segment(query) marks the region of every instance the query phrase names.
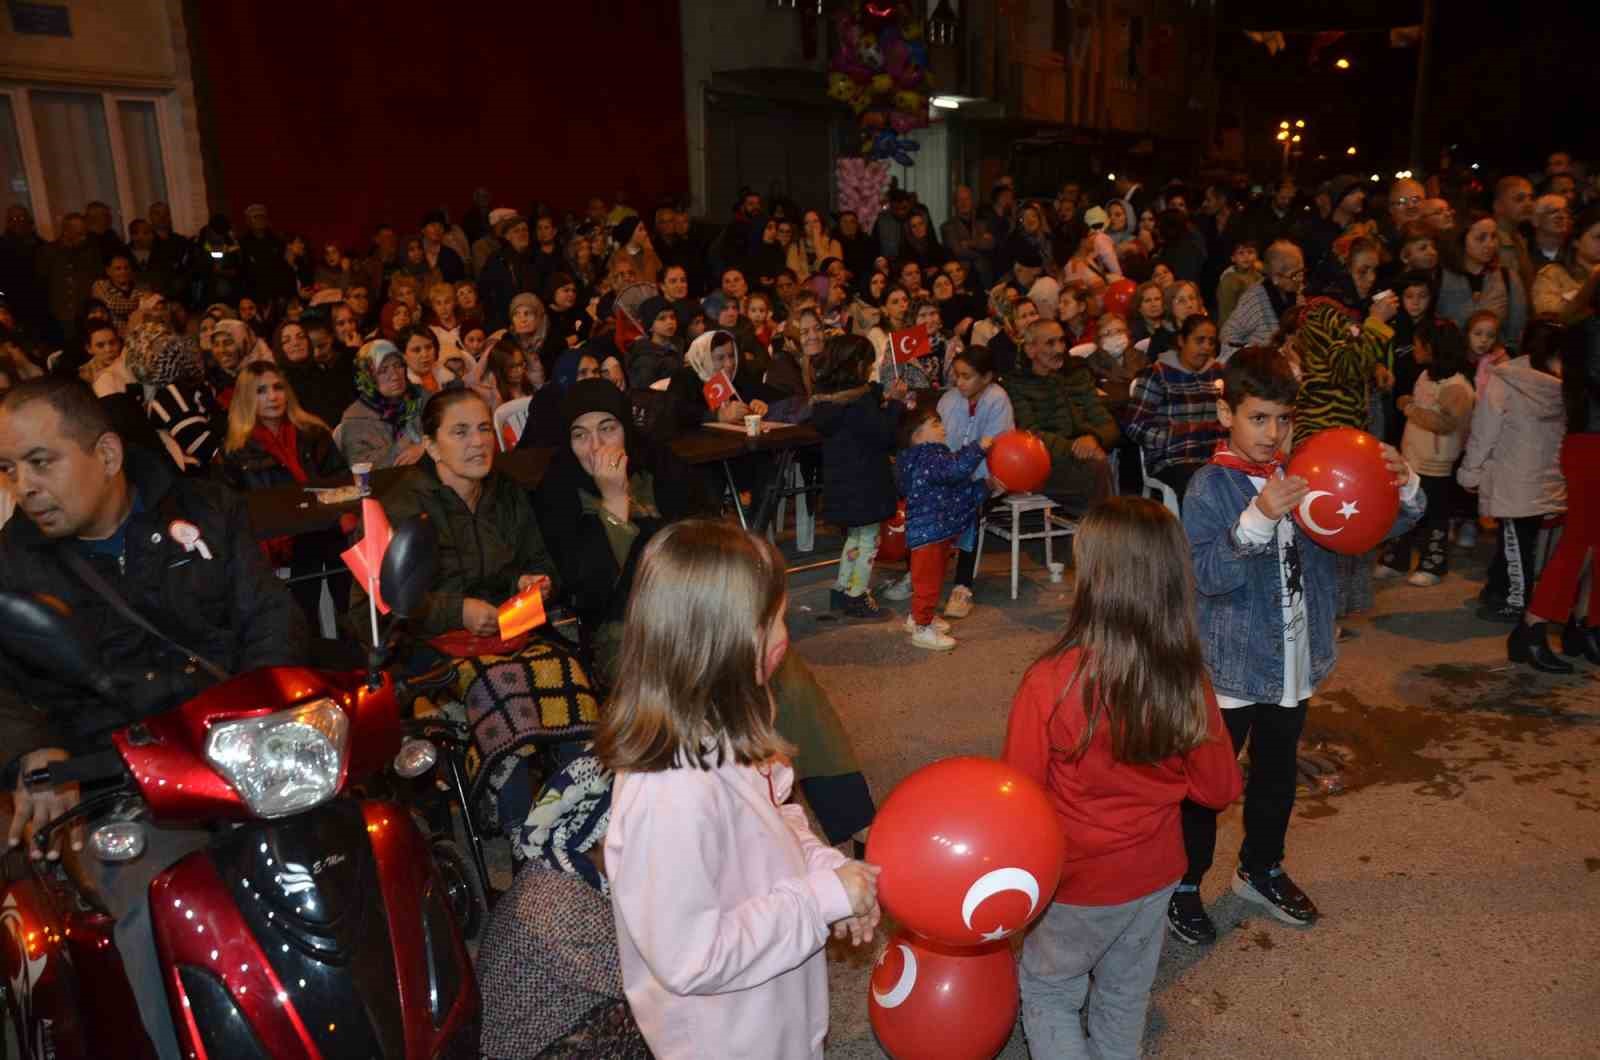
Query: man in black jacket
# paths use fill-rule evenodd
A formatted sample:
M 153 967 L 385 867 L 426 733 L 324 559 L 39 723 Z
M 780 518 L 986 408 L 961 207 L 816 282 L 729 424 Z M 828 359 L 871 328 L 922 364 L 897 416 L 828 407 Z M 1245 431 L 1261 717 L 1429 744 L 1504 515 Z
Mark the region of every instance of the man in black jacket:
M 29 771 L 83 751 L 106 747 L 111 730 L 183 703 L 213 681 L 189 654 L 122 617 L 69 566 L 68 550 L 86 561 L 140 615 L 174 641 L 228 672 L 307 662 L 307 628 L 287 589 L 274 578 L 251 534 L 242 502 L 220 485 L 179 477 L 164 457 L 124 446 L 89 387 L 78 380 L 53 377 L 20 384 L 0 399 L 0 478 L 21 509 L 0 533 L 0 591 L 53 596 L 70 608 L 69 625 L 119 691 L 112 702 L 58 675 L 38 672 L 29 660 L 0 655 L 0 745 L 12 759 L 0 774 L 0 784 L 13 789 L 7 844 L 14 849 L 36 828 L 64 812 L 77 802 L 76 784 L 32 791 L 19 780 Z M 116 920 L 115 940 L 146 1029 L 161 1058 L 178 1056 L 148 912 L 147 887 L 157 873 L 207 841 L 205 831 L 148 827 L 145 854 L 113 873 L 92 856 L 72 859 Z

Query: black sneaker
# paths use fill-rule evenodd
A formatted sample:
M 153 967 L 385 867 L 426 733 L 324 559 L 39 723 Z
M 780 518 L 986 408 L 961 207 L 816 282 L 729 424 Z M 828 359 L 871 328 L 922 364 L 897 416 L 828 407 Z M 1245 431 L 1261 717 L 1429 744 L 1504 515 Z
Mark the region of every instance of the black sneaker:
M 1169 931 L 1175 938 L 1189 945 L 1212 944 L 1216 939 L 1216 928 L 1204 907 L 1198 890 L 1180 890 L 1173 893 L 1169 901 L 1167 916 Z
M 1318 918 L 1319 913 L 1314 903 L 1292 880 L 1279 865 L 1264 871 L 1249 873 L 1241 866 L 1237 871 L 1232 883 L 1233 892 L 1246 900 L 1266 906 L 1272 915 L 1283 922 L 1299 926 L 1309 925 Z
M 878 605 L 870 592 L 868 592 L 856 597 L 848 597 L 841 611 L 843 615 L 854 620 L 874 622 L 887 620 L 893 617 L 892 613 Z

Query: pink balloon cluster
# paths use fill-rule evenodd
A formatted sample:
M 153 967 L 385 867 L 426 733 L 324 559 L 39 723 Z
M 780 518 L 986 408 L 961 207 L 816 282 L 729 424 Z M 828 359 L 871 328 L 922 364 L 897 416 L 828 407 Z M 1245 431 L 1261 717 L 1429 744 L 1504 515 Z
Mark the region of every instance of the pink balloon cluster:
M 859 157 L 846 157 L 838 160 L 837 167 L 838 186 L 837 201 L 841 211 L 849 210 L 856 214 L 863 228 L 871 229 L 881 209 L 890 181 L 889 163 L 882 161 L 872 161 Z

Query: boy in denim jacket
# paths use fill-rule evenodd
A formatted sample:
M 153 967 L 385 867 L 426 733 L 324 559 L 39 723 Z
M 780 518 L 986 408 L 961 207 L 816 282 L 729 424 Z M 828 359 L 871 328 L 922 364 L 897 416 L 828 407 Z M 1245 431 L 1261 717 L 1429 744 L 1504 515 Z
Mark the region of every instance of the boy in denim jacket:
M 1195 568 L 1199 630 L 1208 669 L 1236 753 L 1249 741 L 1251 765 L 1244 806 L 1244 840 L 1232 889 L 1287 923 L 1307 926 L 1318 917 L 1316 906 L 1281 868 L 1285 836 L 1295 800 L 1297 748 L 1311 694 L 1329 676 L 1335 661 L 1335 554 L 1313 541 L 1289 516 L 1309 493 L 1305 479 L 1283 475 L 1281 448 L 1291 434 L 1298 382 L 1276 350 L 1252 348 L 1238 352 L 1228 364 L 1217 414 L 1229 437 L 1191 481 L 1181 513 Z M 1190 945 L 1215 941 L 1215 928 L 1200 899 L 1199 883 L 1213 860 L 1217 812 L 1185 801 L 1181 812 L 1189 868 L 1168 906 L 1170 933 Z M 1418 476 L 1391 446 L 1382 446 L 1385 462 L 1400 487 L 1401 509 L 1388 537 L 1402 535 L 1417 522 L 1425 504 Z

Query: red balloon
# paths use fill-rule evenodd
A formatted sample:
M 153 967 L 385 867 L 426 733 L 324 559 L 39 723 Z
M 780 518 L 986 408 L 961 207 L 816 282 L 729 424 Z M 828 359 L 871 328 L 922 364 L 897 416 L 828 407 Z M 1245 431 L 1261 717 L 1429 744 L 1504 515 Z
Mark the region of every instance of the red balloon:
M 1115 313 L 1127 320 L 1134 295 L 1138 285 L 1128 278 L 1119 278 L 1106 286 L 1101 295 L 1104 311 Z
M 1015 960 L 1007 943 L 997 943 L 978 950 L 952 950 L 904 932 L 892 935 L 870 978 L 868 1018 L 885 1051 L 896 1060 L 990 1060 L 1005 1044 L 1013 1032 L 1019 1008 L 1019 986 Z
M 1065 848 L 1063 831 L 1046 793 L 1034 780 L 1002 761 L 977 757 L 955 757 L 925 766 L 901 781 L 878 811 L 869 835 L 866 860 L 881 867 L 877 890 L 881 904 L 898 922 L 919 935 L 948 947 L 978 947 L 1017 933 L 1050 905 L 1059 881 Z
M 1051 457 L 1044 443 L 1033 433 L 1013 429 L 996 436 L 986 459 L 990 475 L 1010 493 L 1028 493 L 1037 489 L 1048 480 L 1051 469 Z
M 1393 525 L 1399 509 L 1399 490 L 1393 483 L 1394 474 L 1385 466 L 1378 439 L 1364 431 L 1346 427 L 1320 431 L 1296 449 L 1285 471 L 1289 475 L 1303 477 L 1309 484 L 1309 492 L 1292 514 L 1302 529 L 1325 548 L 1346 555 L 1360 555 L 1379 545 Z

